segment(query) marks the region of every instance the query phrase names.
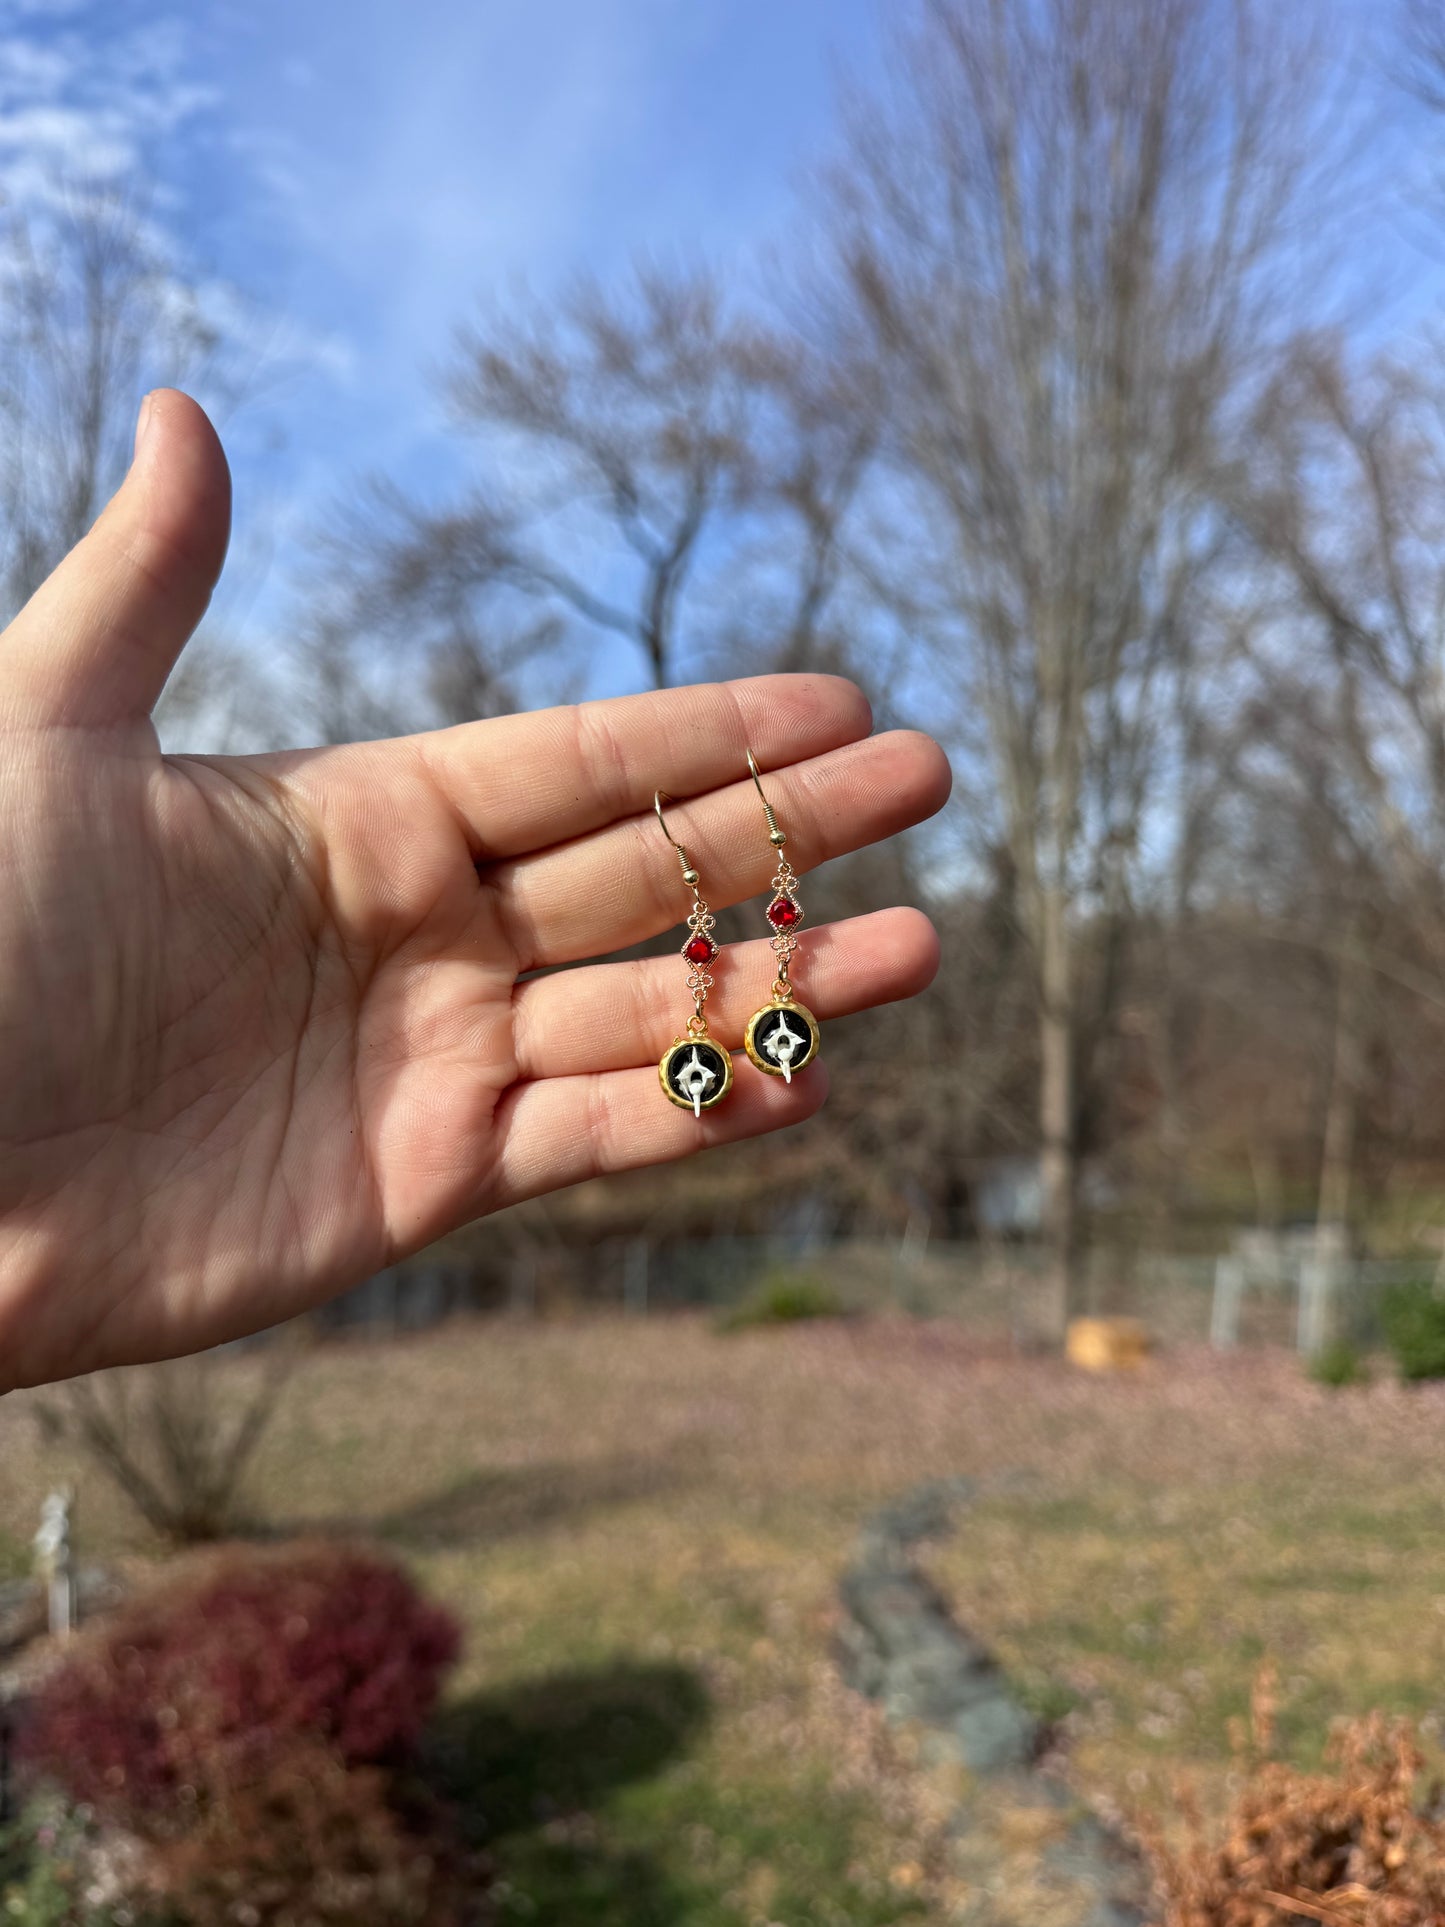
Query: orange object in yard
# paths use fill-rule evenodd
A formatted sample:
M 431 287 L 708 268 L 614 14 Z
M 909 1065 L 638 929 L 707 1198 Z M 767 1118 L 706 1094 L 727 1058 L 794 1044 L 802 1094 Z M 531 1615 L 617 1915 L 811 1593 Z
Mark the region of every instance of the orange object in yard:
M 1079 1317 L 1070 1321 L 1066 1335 L 1066 1357 L 1073 1364 L 1092 1373 L 1138 1369 L 1148 1356 L 1150 1345 L 1147 1331 L 1139 1320 L 1126 1317 Z

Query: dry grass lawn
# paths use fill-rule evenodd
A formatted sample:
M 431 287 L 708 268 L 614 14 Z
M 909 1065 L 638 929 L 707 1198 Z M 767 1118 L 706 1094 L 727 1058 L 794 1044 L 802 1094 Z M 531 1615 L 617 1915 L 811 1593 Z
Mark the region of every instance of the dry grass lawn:
M 301 1530 L 357 1530 L 388 1542 L 465 1621 L 469 1641 L 440 1744 L 478 1830 L 493 1839 L 516 1919 L 655 1927 L 843 1927 L 960 1917 L 941 1822 L 952 1788 L 919 1770 L 834 1683 L 827 1655 L 834 1580 L 857 1526 L 882 1499 L 934 1474 L 976 1474 L 980 1501 L 930 1558 L 965 1620 L 991 1640 L 1035 1704 L 1060 1720 L 1077 1782 L 1108 1809 L 1168 1811 L 1181 1771 L 1216 1808 L 1232 1773 L 1231 1738 L 1263 1661 L 1279 1667 L 1283 1750 L 1303 1763 L 1317 1760 L 1332 1718 L 1378 1706 L 1438 1722 L 1445 1672 L 1445 1388 L 1318 1389 L 1282 1354 L 1161 1356 L 1135 1378 L 1107 1381 L 986 1348 L 947 1323 L 873 1319 L 720 1336 L 698 1318 L 542 1325 L 464 1324 L 403 1343 L 334 1345 L 303 1364 L 258 1469 L 254 1493 L 267 1518 Z M 0 1564 L 18 1561 L 45 1481 L 59 1474 L 24 1395 L 0 1405 Z M 143 1548 L 136 1523 L 82 1470 L 81 1530 L 94 1553 Z

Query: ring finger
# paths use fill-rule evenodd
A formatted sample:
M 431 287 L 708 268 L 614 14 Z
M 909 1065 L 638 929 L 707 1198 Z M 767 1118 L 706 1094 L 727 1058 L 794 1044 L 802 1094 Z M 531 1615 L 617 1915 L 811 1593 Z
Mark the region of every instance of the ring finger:
M 536 979 L 519 986 L 513 1001 L 518 1075 L 526 1080 L 626 1068 L 654 1061 L 678 1036 L 689 1010 L 681 959 L 673 956 L 591 966 Z M 918 993 L 931 981 L 938 963 L 938 942 L 930 922 L 921 912 L 900 907 L 803 932 L 793 970 L 799 997 L 823 1022 Z M 733 1047 L 751 1013 L 764 1003 L 775 967 L 766 940 L 726 946 L 712 966 L 716 984 L 707 1008 L 712 1033 L 719 1042 Z
M 678 862 L 649 812 L 543 852 L 496 866 L 489 878 L 520 972 L 603 954 L 639 942 L 684 919 L 690 900 L 678 877 Z M 937 744 L 921 733 L 897 731 L 853 744 L 767 776 L 767 787 L 788 840 L 787 853 L 799 871 L 893 835 L 935 813 L 947 798 L 950 781 L 948 764 Z M 723 908 L 765 888 L 775 862 L 752 783 L 744 781 L 678 807 L 672 827 L 701 876 L 701 893 L 713 909 Z

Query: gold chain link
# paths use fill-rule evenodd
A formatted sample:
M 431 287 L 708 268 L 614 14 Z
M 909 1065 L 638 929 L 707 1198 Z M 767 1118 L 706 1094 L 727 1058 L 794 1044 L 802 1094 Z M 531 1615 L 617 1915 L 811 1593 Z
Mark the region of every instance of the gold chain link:
M 709 1034 L 704 1007 L 713 982 L 708 966 L 696 964 L 685 958 L 689 969 L 686 985 L 694 1000 L 694 1015 L 687 1020 L 686 1028 L 688 1036 L 699 1037 Z M 694 884 L 694 906 L 688 917 L 688 935 L 683 948 L 699 934 L 711 942 L 716 920 Z
M 776 929 L 769 942 L 777 960 L 777 972 L 772 988 L 772 995 L 775 1000 L 785 1000 L 791 997 L 789 975 L 791 960 L 798 946 L 797 924 L 783 929 Z M 780 854 L 778 868 L 772 880 L 774 898 L 784 896 L 801 908 L 797 895 L 797 878 L 787 857 Z

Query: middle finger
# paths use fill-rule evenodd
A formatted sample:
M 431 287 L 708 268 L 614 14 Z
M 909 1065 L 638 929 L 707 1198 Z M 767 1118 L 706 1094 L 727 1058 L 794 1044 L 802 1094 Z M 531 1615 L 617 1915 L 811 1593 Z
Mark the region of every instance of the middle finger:
M 548 850 L 496 865 L 488 875 L 520 972 L 600 955 L 631 945 L 685 921 L 692 899 L 680 876 L 677 857 L 650 811 Z M 946 800 L 950 782 L 948 764 L 937 744 L 918 732 L 896 731 L 862 741 L 765 776 L 765 786 L 788 839 L 786 853 L 800 875 L 830 858 L 884 839 L 932 815 Z M 764 890 L 777 863 L 756 791 L 746 780 L 669 810 L 669 824 L 700 874 L 699 892 L 714 911 Z

